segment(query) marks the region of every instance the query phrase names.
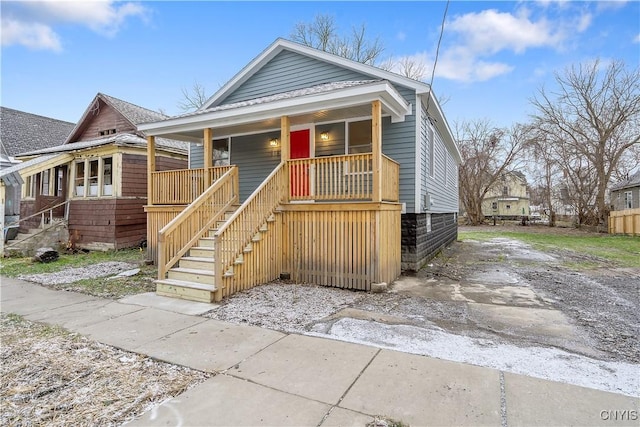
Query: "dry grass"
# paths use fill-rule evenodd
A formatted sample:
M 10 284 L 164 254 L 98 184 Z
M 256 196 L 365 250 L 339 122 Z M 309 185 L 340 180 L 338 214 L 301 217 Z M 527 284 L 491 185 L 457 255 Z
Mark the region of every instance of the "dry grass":
M 127 352 L 99 343 L 57 327 L 28 321 L 19 316 L 3 314 L 0 319 L 0 336 L 2 344 L 0 351 L 0 426 L 15 426 L 120 425 L 165 400 L 175 396 L 208 378 L 210 374 L 153 360 L 145 356 Z

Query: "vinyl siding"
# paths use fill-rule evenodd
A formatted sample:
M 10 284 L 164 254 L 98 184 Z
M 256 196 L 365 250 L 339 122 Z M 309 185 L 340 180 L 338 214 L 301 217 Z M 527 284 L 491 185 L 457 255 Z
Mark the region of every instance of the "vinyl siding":
M 219 105 L 243 101 L 261 97 L 336 81 L 367 80 L 373 78 L 329 63 L 285 50 L 278 54 L 245 82 L 240 87 L 215 105 Z
M 240 200 L 243 203 L 275 168 L 280 163 L 280 152 L 279 148 L 272 148 L 268 146 L 268 141 L 272 138 L 280 138 L 279 132 L 269 133 L 235 137 L 231 137 L 231 164 L 238 166 L 239 170 Z
M 422 108 L 420 132 L 420 146 L 421 170 L 420 189 L 421 193 L 419 199 L 423 205 L 424 196 L 428 192 L 431 196 L 431 207 L 428 211 L 435 213 L 458 212 L 458 168 L 453 156 L 448 150 L 436 128 L 432 126 L 427 117 L 426 110 Z M 433 161 L 434 169 L 433 178 L 430 174 L 429 167 L 430 162 L 429 133 L 428 128 L 433 128 L 434 144 L 434 157 Z M 419 209 L 425 209 L 422 205 Z
M 416 116 L 414 107 L 414 114 L 405 116 L 405 122 L 395 123 L 391 123 L 390 117 L 384 117 L 382 123 L 383 127 L 382 136 L 382 149 L 383 153 L 400 164 L 400 203 L 406 203 L 406 212 L 414 212 L 415 208 L 415 177 L 416 169 L 415 165 L 416 147 L 415 123 Z M 415 93 L 413 90 L 396 86 L 396 90 L 403 96 L 405 100 L 415 106 Z

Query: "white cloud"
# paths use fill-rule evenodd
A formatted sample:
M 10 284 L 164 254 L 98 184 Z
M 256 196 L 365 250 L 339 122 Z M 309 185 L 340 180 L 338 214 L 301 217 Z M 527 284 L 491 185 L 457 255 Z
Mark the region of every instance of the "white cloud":
M 63 23 L 69 23 L 84 26 L 97 33 L 110 37 L 115 36 L 129 17 L 137 17 L 146 22 L 149 10 L 138 3 L 128 2 L 124 3 L 108 0 L 60 1 L 33 1 L 14 3 L 9 3 L 10 7 L 3 7 L 2 32 L 2 45 L 20 44 L 35 49 L 61 50 L 61 42 L 60 37 L 54 30 L 56 24 Z M 7 32 L 11 37 L 6 37 Z
M 640 43 L 640 32 L 633 40 L 634 43 Z
M 401 41 L 404 41 L 406 38 L 406 33 L 405 33 L 401 31 L 397 33 L 396 38 L 397 39 Z
M 54 33 L 52 29 L 45 25 L 37 23 L 26 23 L 3 18 L 1 22 L 2 42 L 2 46 L 17 45 L 21 45 L 33 49 L 37 49 L 61 51 L 61 44 L 58 35 Z

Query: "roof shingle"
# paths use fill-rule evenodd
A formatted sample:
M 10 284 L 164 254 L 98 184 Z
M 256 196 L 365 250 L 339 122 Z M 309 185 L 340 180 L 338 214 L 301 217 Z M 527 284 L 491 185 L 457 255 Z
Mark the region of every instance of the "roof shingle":
M 56 146 L 62 144 L 73 129 L 75 125 L 72 123 L 47 117 L 37 115 L 4 107 L 0 107 L 0 142 L 2 153 L 8 156 L 14 156 L 22 152 L 36 150 Z

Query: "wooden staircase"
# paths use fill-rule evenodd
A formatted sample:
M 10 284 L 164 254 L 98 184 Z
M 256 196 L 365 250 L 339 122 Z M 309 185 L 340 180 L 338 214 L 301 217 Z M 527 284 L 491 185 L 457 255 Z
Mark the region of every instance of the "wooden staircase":
M 208 235 L 201 237 L 195 245 L 189 249 L 186 255 L 182 256 L 176 265 L 168 270 L 166 278 L 155 280 L 156 288 L 156 294 L 160 295 L 188 300 L 210 303 L 221 299 L 222 281 L 215 278 L 215 241 L 214 236 L 217 230 L 234 214 L 235 210 L 225 212 L 225 220 L 218 221 L 215 228 L 209 230 Z M 234 277 L 234 265 L 243 264 L 244 256 L 252 252 L 255 244 L 259 244 L 263 234 L 269 231 L 269 223 L 275 221 L 275 216 L 271 215 L 247 245 L 243 249 L 232 265 L 223 273 L 223 277 Z

